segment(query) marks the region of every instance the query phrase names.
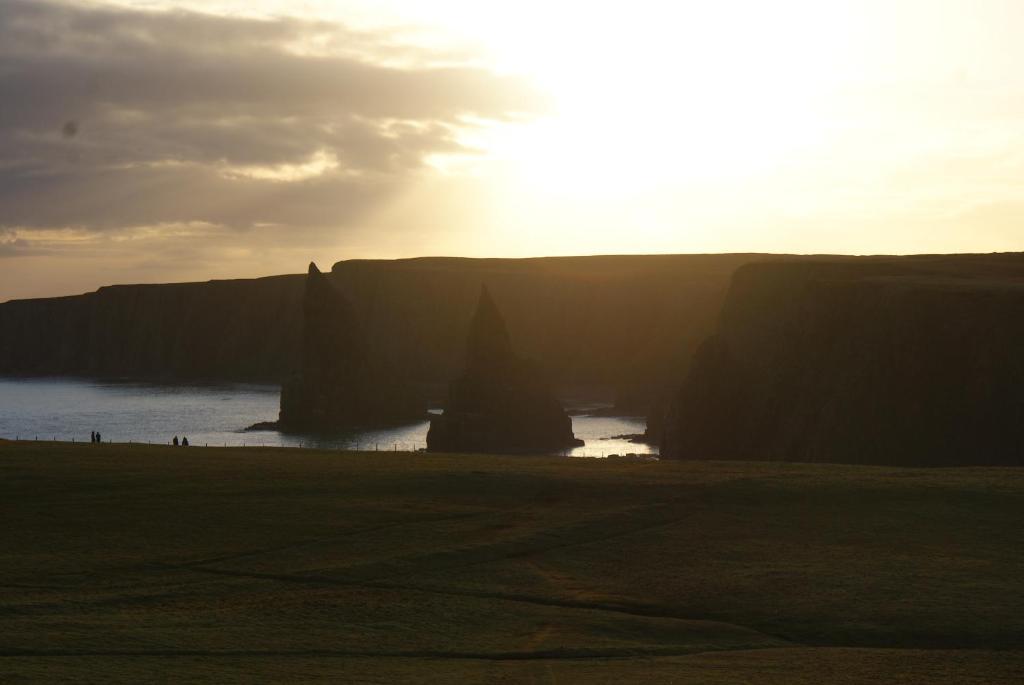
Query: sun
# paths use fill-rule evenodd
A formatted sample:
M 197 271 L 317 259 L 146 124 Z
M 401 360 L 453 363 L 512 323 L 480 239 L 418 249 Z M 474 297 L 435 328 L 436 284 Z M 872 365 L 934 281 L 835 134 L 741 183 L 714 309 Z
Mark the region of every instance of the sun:
M 467 131 L 467 143 L 487 151 L 489 160 L 499 159 L 518 175 L 525 188 L 574 197 L 628 195 L 668 186 L 744 178 L 770 173 L 804 149 L 822 144 L 831 132 L 827 112 L 838 77 L 849 70 L 848 36 L 853 26 L 847 5 L 809 2 L 757 3 L 631 3 L 629 12 L 598 3 L 520 2 L 506 9 L 481 8 L 482 3 L 431 2 L 431 20 L 481 46 L 494 67 L 528 76 L 551 100 L 551 112 L 527 123 L 486 126 Z
M 467 122 L 462 142 L 486 153 L 468 160 L 431 159 L 440 170 L 465 169 L 467 163 L 499 164 L 502 177 L 516 176 L 523 188 L 576 198 L 632 195 L 652 189 L 750 178 L 772 173 L 805 150 L 824 144 L 836 129 L 829 117 L 840 83 L 859 66 L 855 57 L 872 25 L 862 3 L 845 0 L 830 2 L 807 0 L 692 2 L 637 0 L 624 4 L 571 0 L 520 0 L 515 3 L 484 3 L 474 0 L 435 0 L 425 3 L 402 0 L 307 0 L 301 5 L 307 13 L 364 28 L 385 27 L 404 37 L 466 57 L 483 68 L 527 77 L 550 100 L 550 112 L 528 122 Z M 268 14 L 296 9 L 294 3 L 271 0 L 258 5 Z M 219 1 L 239 11 L 250 5 L 232 0 Z

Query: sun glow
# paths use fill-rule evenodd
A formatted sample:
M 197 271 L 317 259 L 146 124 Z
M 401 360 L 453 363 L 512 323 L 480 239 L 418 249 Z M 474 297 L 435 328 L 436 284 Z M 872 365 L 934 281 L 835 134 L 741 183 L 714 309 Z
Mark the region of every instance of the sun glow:
M 485 231 L 486 244 L 504 254 L 569 254 L 581 251 L 604 252 L 704 250 L 722 250 L 719 234 L 751 220 L 734 216 L 737 205 L 772 196 L 774 177 L 788 172 L 832 144 L 843 128 L 833 112 L 841 108 L 839 88 L 855 74 L 854 45 L 865 29 L 850 12 L 851 5 L 794 0 L 778 3 L 668 3 L 638 1 L 627 11 L 598 3 L 521 2 L 498 11 L 491 5 L 457 2 L 431 3 L 428 19 L 479 48 L 491 65 L 530 77 L 551 99 L 548 114 L 526 122 L 476 122 L 463 133 L 463 143 L 486 154 L 430 160 L 433 167 L 447 174 L 462 173 L 485 179 L 471 209 L 463 207 Z
M 548 106 L 538 113 L 532 100 L 527 115 L 475 114 L 435 121 L 428 110 L 379 125 L 442 127 L 452 144 L 414 150 L 401 162 L 402 183 L 335 233 L 338 241 L 322 248 L 331 256 L 395 257 L 445 253 L 470 256 L 709 251 L 840 252 L 902 252 L 1022 249 L 1020 179 L 1024 177 L 1024 81 L 1020 78 L 1022 3 L 1005 0 L 721 0 L 717 2 L 634 0 L 628 3 L 533 0 L 504 3 L 446 0 L 81 0 L 154 9 L 184 8 L 212 14 L 314 22 L 315 32 L 298 32 L 288 54 L 327 58 L 337 55 L 424 75 L 436 67 L 478 68 L 488 76 L 522 76 L 542 93 Z M 302 187 L 323 177 L 346 178 L 350 141 L 340 135 L 335 150 L 307 149 L 288 164 L 219 167 L 218 173 L 240 183 L 256 181 L 281 188 Z
M 602 3 L 524 2 L 499 9 L 488 3 L 451 2 L 431 3 L 428 20 L 470 43 L 479 44 L 493 65 L 531 77 L 552 99 L 550 114 L 524 125 L 492 125 L 467 132 L 467 143 L 490 152 L 483 162 L 503 161 L 505 170 L 534 191 L 573 196 L 632 195 L 640 191 L 719 178 L 740 178 L 772 171 L 796 151 L 820 144 L 830 134 L 821 115 L 836 81 L 851 70 L 849 42 L 856 25 L 843 4 L 807 2 L 761 3 L 694 3 L 632 2 L 629 13 Z

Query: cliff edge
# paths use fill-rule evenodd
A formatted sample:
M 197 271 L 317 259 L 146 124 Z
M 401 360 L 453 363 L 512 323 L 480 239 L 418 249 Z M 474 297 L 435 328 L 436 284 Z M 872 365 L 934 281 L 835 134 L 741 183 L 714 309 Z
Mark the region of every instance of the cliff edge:
M 716 333 L 699 346 L 687 377 L 666 413 L 661 448 L 662 458 L 764 459 L 902 465 L 1024 465 L 1024 259 L 1019 255 L 887 259 L 749 264 L 736 271 Z

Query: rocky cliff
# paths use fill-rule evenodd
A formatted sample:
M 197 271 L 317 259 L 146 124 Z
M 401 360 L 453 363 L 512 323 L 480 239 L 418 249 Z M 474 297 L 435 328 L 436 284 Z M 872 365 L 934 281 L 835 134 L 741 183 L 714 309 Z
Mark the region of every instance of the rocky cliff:
M 443 415 L 432 418 L 427 438 L 428 449 L 434 451 L 479 452 L 538 452 L 553 451 L 584 444 L 573 436 L 571 419 L 560 405 L 537 367 L 514 353 L 505 323 L 493 299 L 485 286 L 469 328 L 464 371 L 451 383 Z
M 298 352 L 303 277 L 297 275 L 256 279 L 161 285 L 110 286 L 81 296 L 15 301 L 0 304 L 0 374 L 57 374 L 177 380 L 204 380 L 279 381 L 293 368 Z
M 493 259 L 431 258 L 386 261 L 356 260 L 337 263 L 331 275 L 348 291 L 367 326 L 368 344 L 409 378 L 438 388 L 440 400 L 447 382 L 462 370 L 466 330 L 477 302 L 481 283 L 487 283 L 515 337 L 519 353 L 535 362 L 560 391 L 584 385 L 578 395 L 585 396 L 592 392 L 587 386 L 613 388 L 623 411 L 645 413 L 649 399 L 667 383 L 677 386 L 698 343 L 712 331 L 735 268 L 766 256 L 749 255 L 666 255 Z
M 559 387 L 584 385 L 616 388 L 625 410 L 642 413 L 655 388 L 678 383 L 697 344 L 712 331 L 732 274 L 738 266 L 767 256 L 747 255 L 674 255 L 491 259 L 429 258 L 403 260 L 354 260 L 339 262 L 325 277 L 346 292 L 362 325 L 369 354 L 411 381 L 436 388 L 440 400 L 448 381 L 461 370 L 464 337 L 482 281 L 489 284 L 515 334 L 519 352 L 534 360 Z M 304 275 L 186 284 L 114 286 L 81 296 L 0 303 L 0 374 L 71 374 L 183 380 L 245 380 L 280 382 L 299 369 Z
M 716 333 L 702 344 L 666 416 L 661 450 L 664 458 L 767 459 L 905 465 L 1024 464 L 1024 276 L 1024 255 L 966 255 L 962 256 L 751 264 L 737 270 Z
M 426 415 L 426 405 L 407 384 L 398 379 L 368 353 L 363 327 L 348 297 L 311 262 L 304 287 L 301 357 L 299 372 L 282 385 L 279 426 L 286 430 L 333 431 L 355 426 L 378 426 L 419 419 Z

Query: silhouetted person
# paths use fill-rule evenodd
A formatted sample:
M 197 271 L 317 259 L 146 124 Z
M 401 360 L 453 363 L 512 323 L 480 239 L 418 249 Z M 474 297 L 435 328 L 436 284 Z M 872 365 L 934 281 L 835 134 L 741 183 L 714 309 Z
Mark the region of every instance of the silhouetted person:
M 178 446 L 179 444 L 179 440 L 177 436 L 174 436 L 173 440 L 172 441 L 173 446 Z
M 101 443 L 101 434 L 98 432 L 97 431 L 95 435 L 96 443 Z
M 182 446 L 186 447 L 189 446 L 189 442 L 187 438 L 188 437 L 183 437 L 181 442 Z
M 91 444 L 96 442 L 96 433 L 95 431 L 91 431 L 90 440 Z

